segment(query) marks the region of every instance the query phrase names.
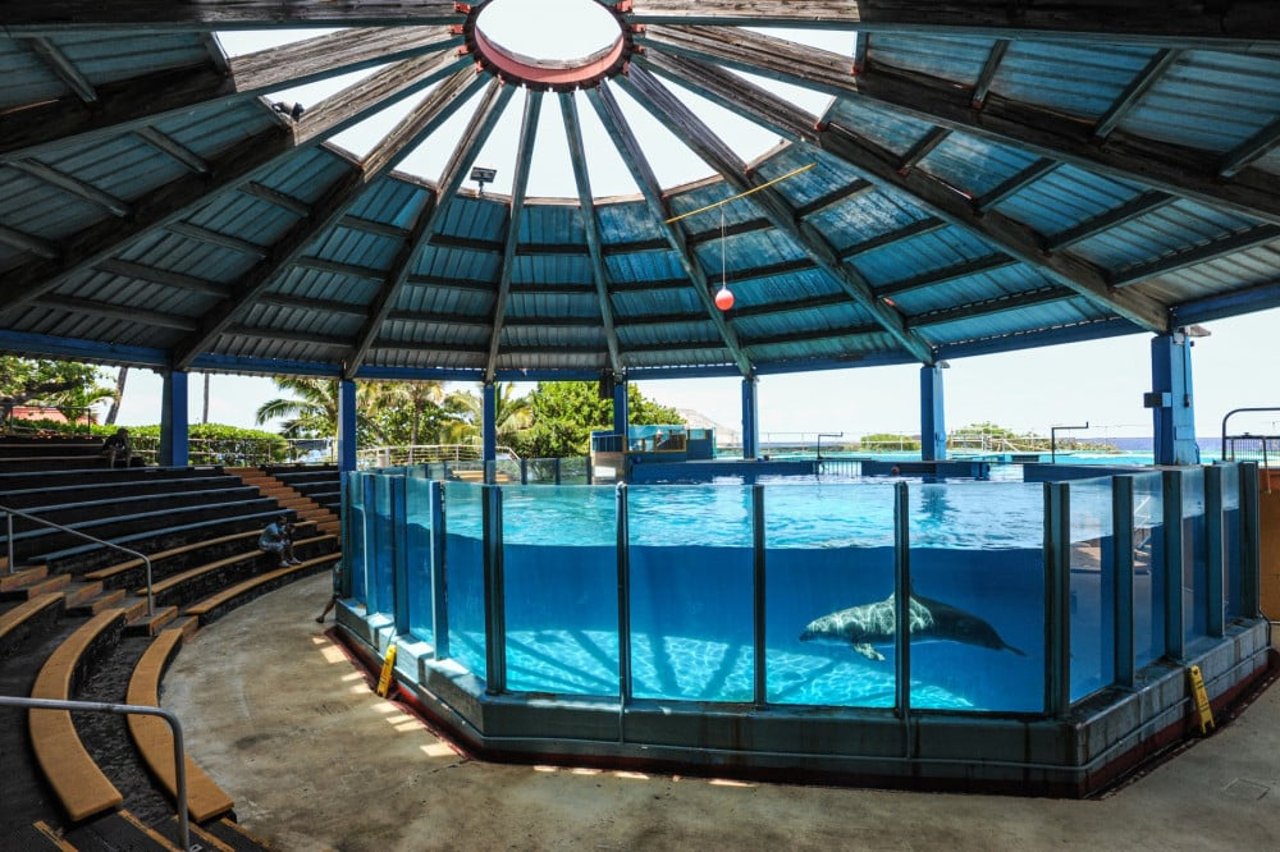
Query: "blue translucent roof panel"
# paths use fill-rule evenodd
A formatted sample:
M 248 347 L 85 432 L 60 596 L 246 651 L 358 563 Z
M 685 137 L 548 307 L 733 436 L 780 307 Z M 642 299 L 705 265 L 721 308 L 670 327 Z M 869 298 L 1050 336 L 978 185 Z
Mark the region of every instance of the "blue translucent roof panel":
M 978 77 L 996 40 L 987 36 L 963 37 L 881 33 L 871 33 L 868 45 L 868 59 L 873 62 L 969 85 Z
M 1100 118 L 1154 55 L 1154 49 L 1138 46 L 1013 40 L 992 83 L 992 92 L 1007 98 L 1091 119 Z

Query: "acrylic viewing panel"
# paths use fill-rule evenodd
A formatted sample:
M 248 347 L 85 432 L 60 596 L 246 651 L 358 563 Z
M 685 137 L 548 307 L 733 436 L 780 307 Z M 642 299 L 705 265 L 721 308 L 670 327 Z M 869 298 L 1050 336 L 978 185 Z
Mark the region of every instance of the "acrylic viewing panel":
M 1070 541 L 1069 548 L 1071 665 L 1070 670 L 1070 700 L 1075 701 L 1111 683 L 1114 678 L 1115 642 L 1114 557 L 1113 546 L 1111 477 L 1104 477 L 1070 482 Z
M 914 606 L 919 626 L 912 625 L 911 706 L 918 709 L 1039 712 L 1044 710 L 1045 628 L 1043 485 L 1017 482 L 955 482 L 915 485 L 910 492 L 910 553 Z
M 1140 669 L 1163 656 L 1165 647 L 1163 598 L 1165 582 L 1164 555 L 1163 494 L 1162 475 L 1158 472 L 1134 476 L 1133 539 L 1133 617 L 1135 666 Z
M 483 679 L 486 675 L 486 633 L 484 587 L 483 488 L 472 484 L 446 483 L 444 487 L 446 520 L 445 551 L 449 653 L 451 657 Z
M 751 490 L 741 486 L 634 486 L 629 488 L 631 668 L 635 698 L 744 702 L 752 700 L 754 692 L 753 571 Z
M 893 611 L 894 486 L 881 484 L 839 485 L 806 483 L 769 485 L 765 488 L 766 604 L 766 696 L 770 703 L 826 706 L 893 707 L 896 681 L 892 630 L 884 630 L 886 611 Z
M 392 516 L 391 485 L 394 478 L 384 475 L 366 477 L 366 503 L 372 510 L 366 509 L 367 538 L 369 548 L 366 552 L 366 562 L 368 566 L 368 613 L 392 613 L 394 609 L 394 590 L 393 567 L 395 556 L 395 522 Z
M 366 576 L 366 527 L 363 496 L 365 485 L 364 476 L 352 473 L 345 478 L 345 489 L 347 501 L 343 517 L 346 542 L 343 557 L 350 581 L 350 597 L 358 601 L 365 602 Z
M 1208 593 L 1207 541 L 1204 472 L 1203 467 L 1182 471 L 1182 506 L 1183 554 L 1181 576 L 1182 580 L 1184 615 L 1184 637 L 1188 642 L 1207 635 Z
M 1237 465 L 1223 465 L 1222 470 L 1223 522 L 1222 528 L 1224 559 L 1224 597 L 1226 618 L 1238 617 L 1242 614 L 1241 597 L 1241 537 L 1240 486 L 1239 469 Z
M 605 696 L 619 695 L 618 593 L 616 492 L 611 488 L 527 486 L 506 486 L 502 488 L 507 687 L 510 691 Z
M 433 602 L 435 594 L 432 575 L 433 544 L 435 532 L 432 525 L 432 504 L 433 482 L 419 478 L 410 478 L 406 480 L 405 516 L 406 532 L 404 538 L 406 549 L 407 608 L 410 631 L 415 638 L 430 643 L 434 642 Z

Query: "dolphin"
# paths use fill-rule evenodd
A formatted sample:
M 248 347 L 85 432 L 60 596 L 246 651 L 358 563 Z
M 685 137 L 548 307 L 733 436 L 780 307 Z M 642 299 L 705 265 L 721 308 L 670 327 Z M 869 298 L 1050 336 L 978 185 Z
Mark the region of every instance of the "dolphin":
M 873 646 L 894 644 L 896 625 L 895 596 L 891 594 L 885 600 L 833 612 L 811 621 L 800 636 L 800 642 L 825 641 L 851 645 L 855 651 L 871 660 L 884 661 L 884 656 Z M 912 594 L 909 601 L 909 630 L 913 640 L 954 641 L 999 650 L 1007 650 L 1020 656 L 1026 656 L 1025 652 L 1006 643 L 989 623 L 977 616 L 948 604 Z

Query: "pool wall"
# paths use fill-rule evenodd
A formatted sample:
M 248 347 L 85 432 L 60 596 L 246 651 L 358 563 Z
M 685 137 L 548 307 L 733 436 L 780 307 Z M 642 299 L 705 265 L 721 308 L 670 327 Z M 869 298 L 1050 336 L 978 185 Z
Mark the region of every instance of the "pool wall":
M 764 486 L 719 490 L 706 548 L 657 545 L 630 508 L 626 485 L 604 501 L 599 490 L 562 492 L 580 512 L 600 512 L 598 539 L 570 547 L 523 541 L 520 524 L 541 512 L 537 487 L 508 489 L 504 522 L 504 489 L 397 475 L 353 474 L 343 486 L 348 595 L 339 610 L 340 633 L 371 666 L 395 643 L 399 688 L 429 717 L 479 754 L 512 760 L 639 766 L 679 771 L 884 785 L 1062 795 L 1085 795 L 1189 730 L 1187 666 L 1199 665 L 1215 707 L 1230 700 L 1270 665 L 1268 624 L 1258 616 L 1257 468 L 1223 465 L 1042 485 L 1042 547 L 1001 547 L 979 552 L 925 546 L 919 506 L 937 510 L 937 486 L 865 485 L 883 519 L 870 521 L 875 547 L 803 547 L 771 539 L 770 506 L 781 507 Z M 953 641 L 926 645 L 900 628 L 877 664 L 843 646 L 822 657 L 796 641 L 794 623 L 826 608 L 823 589 L 853 582 L 839 572 L 852 553 L 867 600 L 907 589 L 980 610 L 963 592 L 1007 603 L 981 610 L 1018 654 Z

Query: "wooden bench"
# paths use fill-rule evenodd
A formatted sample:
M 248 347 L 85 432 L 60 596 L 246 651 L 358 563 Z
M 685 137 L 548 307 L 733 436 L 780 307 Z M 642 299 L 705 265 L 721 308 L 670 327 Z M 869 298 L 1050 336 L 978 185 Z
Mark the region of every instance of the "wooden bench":
M 184 583 L 238 562 L 253 558 L 270 556 L 274 563 L 275 556 L 256 548 L 247 550 L 174 575 L 162 581 L 153 583 L 153 593 L 158 596 Z M 327 540 L 337 540 L 334 535 L 321 535 L 295 542 L 295 548 Z M 135 589 L 135 594 L 146 595 L 146 586 Z
M 28 724 L 33 750 L 43 773 L 72 821 L 78 821 L 121 805 L 124 798 L 90 756 L 76 730 L 69 711 L 61 710 L 34 709 L 29 711 Z M 101 635 L 114 628 L 123 629 L 126 616 L 122 609 L 109 609 L 94 617 L 66 638 L 44 663 L 31 690 L 32 698 L 71 700 L 79 660 Z
M 241 540 L 256 541 L 261 534 L 261 529 L 252 529 L 195 542 L 148 555 L 153 566 L 165 559 L 197 551 L 203 548 L 236 542 Z M 144 567 L 144 562 L 140 559 L 134 558 L 83 574 L 86 581 L 107 581 L 123 573 Z M 311 524 L 307 522 L 296 525 L 298 529 Z
M 293 574 L 301 574 L 325 563 L 337 561 L 342 554 L 336 552 L 306 560 L 297 565 L 280 568 L 264 573 L 225 589 L 220 592 L 186 608 L 184 614 L 197 616 L 203 624 L 207 623 L 209 613 L 231 602 L 237 598 L 260 587 Z
M 61 604 L 65 598 L 62 592 L 54 592 L 36 596 L 20 604 L 16 607 L 0 615 L 0 656 L 3 656 L 3 651 L 11 637 L 15 638 L 22 627 L 30 623 L 36 616 L 50 608 Z
M 173 736 L 168 723 L 158 716 L 129 715 L 127 721 L 131 737 L 148 769 L 171 796 L 176 799 L 177 784 L 173 750 Z M 129 704 L 159 707 L 159 682 L 179 649 L 183 636 L 181 629 L 167 629 L 158 635 L 136 664 L 128 686 L 127 699 Z M 230 812 L 234 806 L 233 800 L 188 756 L 185 761 L 187 782 L 187 807 L 191 819 L 196 822 L 204 822 Z

